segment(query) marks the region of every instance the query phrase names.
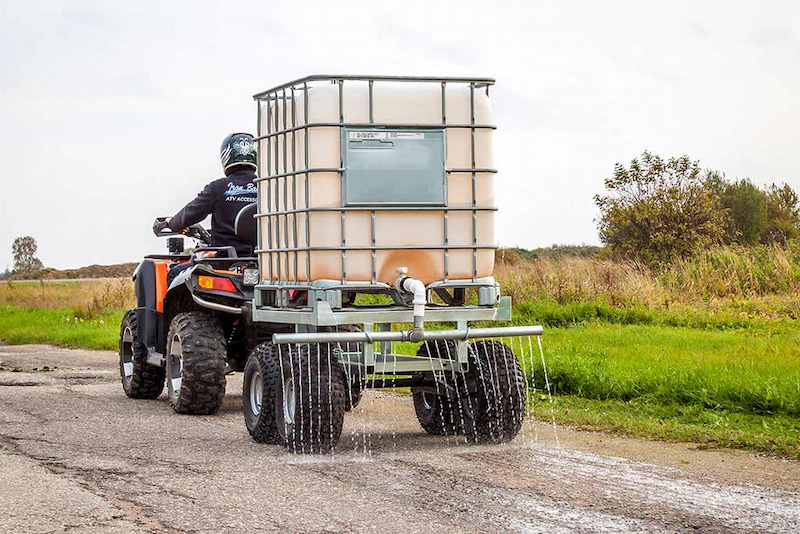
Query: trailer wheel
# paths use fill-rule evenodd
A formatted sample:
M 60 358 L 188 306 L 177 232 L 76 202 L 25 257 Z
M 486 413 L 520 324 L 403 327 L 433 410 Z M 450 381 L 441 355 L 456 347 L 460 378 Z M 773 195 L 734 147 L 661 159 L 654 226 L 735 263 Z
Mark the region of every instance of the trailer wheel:
M 225 338 L 222 326 L 217 318 L 206 312 L 195 311 L 177 314 L 171 321 L 166 344 L 166 367 L 169 398 L 175 412 L 183 414 L 213 414 L 219 409 L 224 398 L 226 383 L 226 357 Z
M 137 316 L 135 310 L 129 310 L 125 314 L 121 323 L 119 343 L 119 362 L 121 382 L 125 393 L 128 397 L 136 399 L 156 399 L 161 393 L 164 386 L 165 372 L 163 368 L 147 364 L 146 359 L 147 355 L 146 348 L 139 343 Z
M 345 403 L 345 412 L 353 411 L 358 405 L 362 399 L 367 377 L 363 373 L 363 368 L 358 365 L 352 365 L 348 367 L 347 364 L 340 364 L 344 373 L 346 398 Z M 338 361 L 338 356 L 340 352 L 362 352 L 362 343 L 356 343 L 346 342 L 344 343 L 337 343 L 332 347 L 332 351 L 336 354 Z M 360 332 L 361 330 L 357 325 L 341 325 L 331 331 L 340 332 Z
M 256 442 L 276 444 L 284 443 L 278 428 L 278 423 L 276 415 L 276 397 L 280 394 L 279 389 L 281 385 L 281 364 L 279 349 L 276 345 L 267 342 L 259 345 L 252 351 L 247 360 L 244 370 L 243 399 L 243 408 L 247 429 L 251 436 Z
M 280 384 L 275 400 L 275 411 L 278 430 L 288 449 L 295 453 L 323 453 L 332 450 L 341 436 L 345 409 L 346 391 L 344 374 L 333 351 L 326 344 L 303 344 L 280 352 L 281 368 Z
M 346 378 L 345 392 L 346 396 L 345 409 L 348 412 L 354 410 L 358 405 L 363 397 L 364 381 L 355 376 L 348 381 Z
M 471 344 L 469 348 L 470 364 L 469 379 L 474 381 L 476 392 L 470 395 L 471 409 L 465 411 L 469 417 L 465 418 L 465 435 L 469 443 L 503 443 L 512 441 L 520 431 L 525 416 L 526 398 L 524 378 L 520 364 L 510 347 L 496 341 L 481 340 Z
M 423 391 L 415 391 L 413 397 L 415 410 L 419 423 L 425 432 L 432 435 L 458 435 L 463 433 L 463 427 L 464 415 L 456 399 L 449 399 L 446 395 Z M 455 359 L 456 353 L 456 345 L 454 341 L 438 340 L 436 341 L 427 341 L 418 349 L 417 356 L 430 358 Z M 456 386 L 449 371 L 444 373 L 448 384 Z

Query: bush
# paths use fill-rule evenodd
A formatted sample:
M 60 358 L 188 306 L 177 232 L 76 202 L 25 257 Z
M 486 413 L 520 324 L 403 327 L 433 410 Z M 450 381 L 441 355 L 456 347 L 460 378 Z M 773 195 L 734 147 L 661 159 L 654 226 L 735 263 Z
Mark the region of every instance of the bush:
M 766 198 L 766 206 L 768 223 L 766 228 L 762 231 L 761 243 L 783 243 L 800 238 L 800 202 L 797 194 L 791 187 L 786 184 L 779 186 L 773 184 L 767 191 Z
M 749 180 L 742 180 L 729 183 L 722 183 L 719 187 L 719 195 L 722 207 L 728 212 L 726 231 L 728 243 L 755 245 L 761 243 L 762 236 L 766 231 L 768 227 L 767 194 L 756 186 Z
M 640 159 L 634 158 L 628 168 L 620 164 L 616 164 L 613 176 L 604 181 L 608 195 L 594 197 L 600 210 L 599 229 L 600 238 L 615 255 L 644 262 L 649 265 L 658 265 L 689 256 L 698 249 L 719 244 L 724 240 L 727 219 L 718 197 L 705 183 L 714 173 L 701 173 L 698 161 L 692 161 L 686 156 L 664 160 L 645 151 Z
M 664 160 L 645 151 L 641 157 L 632 160 L 629 168 L 617 163 L 612 177 L 605 180 L 607 195 L 594 197 L 601 213 L 598 223 L 600 238 L 616 256 L 640 261 L 650 265 L 667 265 L 674 261 L 688 258 L 696 252 L 722 243 L 733 245 L 785 244 L 800 237 L 800 203 L 794 190 L 787 185 L 759 188 L 748 179 L 727 182 L 723 174 L 713 171 L 701 172 L 698 161 L 692 161 L 686 156 Z

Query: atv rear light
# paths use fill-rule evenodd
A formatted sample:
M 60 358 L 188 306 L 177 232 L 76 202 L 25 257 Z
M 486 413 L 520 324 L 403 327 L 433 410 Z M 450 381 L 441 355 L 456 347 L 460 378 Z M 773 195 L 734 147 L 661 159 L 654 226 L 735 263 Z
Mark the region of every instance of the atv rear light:
M 231 280 L 227 278 L 204 276 L 198 276 L 198 286 L 203 289 L 233 292 L 237 292 L 236 288 Z
M 256 268 L 245 268 L 243 271 L 243 284 L 247 286 L 253 286 L 257 284 L 259 280 L 259 270 Z

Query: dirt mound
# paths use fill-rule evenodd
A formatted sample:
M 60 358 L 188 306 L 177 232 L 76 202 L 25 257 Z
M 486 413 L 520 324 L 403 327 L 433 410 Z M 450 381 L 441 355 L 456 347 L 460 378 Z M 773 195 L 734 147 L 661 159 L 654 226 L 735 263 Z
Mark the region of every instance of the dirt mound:
M 15 274 L 10 277 L 11 280 L 34 279 L 42 279 L 46 280 L 65 279 L 98 278 L 110 278 L 129 277 L 133 272 L 137 264 L 132 262 L 112 265 L 92 265 L 73 269 L 61 270 L 50 268 L 46 268 L 36 273 Z

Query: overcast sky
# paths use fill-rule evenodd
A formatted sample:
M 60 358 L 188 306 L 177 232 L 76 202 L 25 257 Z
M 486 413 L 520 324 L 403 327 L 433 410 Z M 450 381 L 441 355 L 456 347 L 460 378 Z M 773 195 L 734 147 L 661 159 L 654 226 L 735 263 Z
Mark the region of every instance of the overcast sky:
M 450 2 L 258 2 L 34 1 L 4 2 L 0 12 L 0 193 L 0 270 L 11 263 L 11 243 L 16 236 L 33 235 L 39 242 L 39 256 L 46 265 L 60 268 L 138 260 L 144 254 L 165 248 L 149 229 L 155 216 L 173 214 L 209 181 L 222 175 L 217 154 L 221 139 L 231 131 L 255 131 L 253 93 L 311 73 L 484 76 L 498 79 L 492 96 L 498 130 L 495 139 L 499 244 L 530 247 L 598 242 L 593 199 L 616 162 L 626 162 L 647 149 L 666 157 L 685 154 L 732 177 L 748 177 L 758 184 L 784 182 L 800 190 L 800 1 L 720 1 Z

